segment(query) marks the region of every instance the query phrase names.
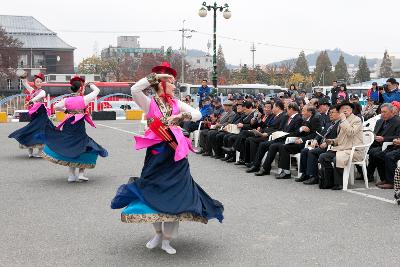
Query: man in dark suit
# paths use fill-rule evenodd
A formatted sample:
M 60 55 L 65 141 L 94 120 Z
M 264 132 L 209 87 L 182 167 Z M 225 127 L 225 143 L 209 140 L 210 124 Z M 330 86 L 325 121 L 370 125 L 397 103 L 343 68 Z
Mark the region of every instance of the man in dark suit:
M 237 126 L 240 130 L 239 134 L 232 134 L 228 137 L 224 137 L 223 144 L 224 145 L 222 148 L 227 154 L 231 154 L 234 156 L 229 160 L 226 161 L 228 162 L 235 162 L 236 160 L 236 156 L 235 149 L 233 146 L 237 140 L 238 139 L 240 138 L 240 132 L 241 133 L 253 128 L 254 123 L 252 123 L 252 119 L 254 118 L 254 114 L 255 110 L 252 103 L 253 102 L 247 101 L 243 103 L 243 110 L 242 121 L 237 124 Z
M 297 139 L 292 143 L 285 144 L 279 147 L 279 157 L 278 166 L 282 171 L 275 177 L 278 179 L 291 179 L 290 166 L 290 155 L 299 153 L 303 149 L 306 142 L 315 138 L 317 134 L 315 132 L 321 132 L 321 122 L 316 110 L 314 106 L 310 105 L 305 105 L 302 110 L 302 116 L 303 120 L 302 125 L 298 130 L 296 134 Z
M 269 136 L 274 132 L 282 130 L 285 122 L 287 121 L 287 117 L 284 111 L 284 105 L 282 101 L 278 101 L 274 103 L 272 111 L 274 116 L 271 122 L 261 129 L 261 136 L 247 138 L 245 142 L 245 159 L 252 163 L 250 167 L 246 172 L 251 173 L 260 171 L 261 161 L 265 154 L 268 150 L 269 146 L 274 141 L 268 141 Z
M 330 122 L 324 129 L 321 133 L 323 137 L 319 135 L 312 141 L 310 145 L 312 149 L 308 148 L 303 148 L 301 152 L 300 163 L 300 171 L 302 174 L 300 178 L 295 179 L 296 182 L 302 182 L 307 185 L 318 184 L 319 180 L 318 173 L 318 159 L 320 154 L 326 152 L 327 148 L 327 144 L 325 143 L 325 139 L 334 139 L 337 137 L 338 127 L 340 123 L 340 114 L 335 107 L 331 107 L 329 111 Z
M 257 109 L 254 113 L 254 117 L 251 120 L 251 129 L 245 129 L 243 128 L 235 142 L 233 147 L 235 150 L 240 152 L 240 157 L 239 161 L 234 164 L 237 165 L 244 165 L 249 162 L 249 157 L 246 157 L 245 145 L 247 138 L 255 138 L 256 134 L 260 134 L 261 129 L 268 127 L 271 123 L 274 117 L 272 110 L 272 102 L 266 102 L 263 109 L 264 114 L 261 114 Z
M 324 128 L 326 128 L 330 122 L 329 116 L 328 113 L 330 105 L 329 100 L 325 98 L 322 98 L 318 100 L 318 103 L 317 110 L 320 115 L 321 125 Z
M 256 174 L 256 176 L 270 175 L 270 173 L 272 162 L 274 161 L 275 157 L 278 152 L 280 147 L 284 144 L 287 137 L 291 137 L 296 136 L 297 133 L 302 124 L 303 120 L 300 114 L 299 115 L 300 110 L 297 104 L 292 102 L 288 104 L 287 111 L 288 118 L 283 129 L 284 132 L 288 133 L 288 135 L 279 138 L 273 141 L 275 142 L 269 146 L 268 153 L 265 161 L 263 165 L 260 169 Z
M 377 168 L 381 181 L 385 181 L 389 184 L 393 185 L 393 179 L 390 179 L 391 175 L 387 178 L 386 175 L 387 169 L 393 169 L 393 178 L 394 176 L 394 170 L 396 165 L 396 161 L 392 164 L 389 162 L 385 162 L 385 154 L 389 153 L 393 150 L 394 146 L 389 146 L 387 150 L 382 151 L 382 144 L 385 142 L 391 142 L 400 135 L 400 118 L 394 114 L 394 108 L 390 103 L 386 103 L 381 105 L 381 118 L 377 122 L 374 129 L 375 139 L 368 152 L 369 156 L 369 163 L 367 168 L 368 178 L 369 181 L 373 181 L 375 169 Z M 382 184 L 378 184 L 379 187 Z

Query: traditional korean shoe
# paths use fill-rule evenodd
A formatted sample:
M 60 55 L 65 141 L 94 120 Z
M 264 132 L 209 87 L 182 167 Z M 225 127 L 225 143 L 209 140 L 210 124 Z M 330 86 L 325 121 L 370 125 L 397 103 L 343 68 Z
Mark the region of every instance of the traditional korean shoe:
M 176 250 L 170 245 L 170 240 L 162 240 L 162 244 L 161 249 L 165 251 L 169 254 L 171 255 L 176 254 Z
M 156 234 L 152 239 L 147 242 L 146 247 L 149 249 L 153 249 L 160 245 L 162 240 L 162 234 Z

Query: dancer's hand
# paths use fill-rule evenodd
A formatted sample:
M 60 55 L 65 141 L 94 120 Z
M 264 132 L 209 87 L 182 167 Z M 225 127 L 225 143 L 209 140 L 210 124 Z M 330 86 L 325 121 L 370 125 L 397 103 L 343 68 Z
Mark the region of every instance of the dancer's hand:
M 182 114 L 177 114 L 179 115 L 172 115 L 169 117 L 167 119 L 169 125 L 178 125 L 180 120 L 182 119 Z

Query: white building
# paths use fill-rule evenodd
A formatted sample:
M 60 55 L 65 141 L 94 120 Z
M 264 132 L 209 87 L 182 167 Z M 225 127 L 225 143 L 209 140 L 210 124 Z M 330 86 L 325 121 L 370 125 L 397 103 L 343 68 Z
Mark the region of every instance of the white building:
M 190 56 L 186 56 L 185 59 L 189 64 L 190 65 L 189 68 L 192 69 L 200 69 L 198 68 L 210 70 L 212 69 L 212 56 L 210 55 L 205 55 L 203 56 L 196 56 L 194 57 Z

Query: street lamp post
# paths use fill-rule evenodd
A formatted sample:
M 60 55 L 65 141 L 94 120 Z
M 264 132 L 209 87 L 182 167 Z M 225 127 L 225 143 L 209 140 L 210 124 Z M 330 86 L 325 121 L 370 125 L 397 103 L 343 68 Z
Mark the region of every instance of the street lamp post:
M 217 54 L 216 47 L 216 21 L 217 11 L 223 12 L 223 17 L 228 20 L 231 16 L 231 12 L 230 12 L 228 4 L 224 4 L 224 6 L 218 6 L 216 2 L 214 2 L 214 5 L 209 5 L 208 6 L 206 2 L 203 2 L 202 7 L 199 11 L 199 16 L 204 18 L 207 14 L 207 10 L 211 11 L 212 8 L 214 12 L 213 23 L 213 69 L 212 80 L 214 88 L 217 90 L 217 57 L 216 52 Z

